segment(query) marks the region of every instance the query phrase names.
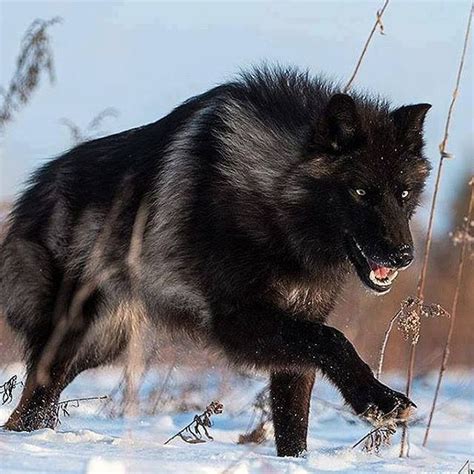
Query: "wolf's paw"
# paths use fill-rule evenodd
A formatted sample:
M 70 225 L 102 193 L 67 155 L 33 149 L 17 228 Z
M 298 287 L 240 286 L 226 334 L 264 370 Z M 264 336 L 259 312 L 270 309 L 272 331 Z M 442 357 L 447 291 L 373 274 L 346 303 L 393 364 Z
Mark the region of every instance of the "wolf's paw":
M 52 409 L 32 412 L 16 409 L 7 421 L 1 428 L 5 430 L 22 432 L 23 431 L 29 432 L 46 428 L 54 429 L 57 425 L 58 419 L 56 411 Z
M 410 406 L 402 402 L 400 404 L 395 406 L 392 410 L 386 413 L 376 406 L 371 404 L 361 416 L 375 427 L 386 426 L 390 426 L 395 427 L 400 424 L 405 423 L 410 419 L 416 410 L 414 405 L 410 401 Z
M 372 393 L 371 400 L 360 414 L 360 416 L 376 427 L 385 426 L 395 428 L 397 425 L 405 423 L 412 417 L 416 410 L 416 405 L 404 395 L 381 385 L 378 390 Z

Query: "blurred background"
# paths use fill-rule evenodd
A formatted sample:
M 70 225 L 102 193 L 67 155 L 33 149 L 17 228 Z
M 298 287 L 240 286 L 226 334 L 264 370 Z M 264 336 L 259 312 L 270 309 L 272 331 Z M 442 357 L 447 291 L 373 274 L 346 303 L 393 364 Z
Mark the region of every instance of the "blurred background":
M 263 62 L 293 65 L 344 83 L 350 75 L 381 5 L 380 1 L 236 2 L 83 1 L 31 2 L 1 0 L 0 5 L 0 84 L 5 90 L 13 77 L 23 35 L 33 20 L 60 17 L 62 21 L 48 28 L 56 81 L 52 83 L 44 73 L 29 101 L 14 114 L 0 136 L 0 225 L 4 225 L 8 209 L 29 175 L 35 168 L 82 140 L 138 126 L 157 120 L 182 101 L 233 77 L 241 70 Z M 384 34 L 376 33 L 353 87 L 386 97 L 395 105 L 425 102 L 433 104 L 426 124 L 427 154 L 436 168 L 439 157 L 438 147 L 444 132 L 444 126 L 458 66 L 470 1 L 407 1 L 392 1 L 383 17 Z M 460 227 L 468 205 L 468 181 L 474 170 L 473 117 L 473 53 L 467 55 L 464 73 L 450 131 L 448 150 L 455 158 L 445 163 L 435 221 L 434 243 L 429 266 L 425 297 L 427 302 L 438 303 L 449 310 L 452 303 L 460 246 L 454 246 L 450 233 Z M 363 357 L 375 368 L 384 331 L 403 300 L 415 294 L 433 184 L 433 175 L 413 227 L 418 243 L 418 262 L 402 275 L 389 295 L 378 299 L 364 291 L 357 280 L 350 283 L 331 321 L 353 341 Z M 472 257 L 466 266 L 451 354 L 450 367 L 472 367 L 474 363 L 474 273 Z M 449 321 L 444 317 L 423 320 L 415 373 L 422 374 L 439 365 Z M 386 352 L 386 367 L 405 370 L 410 345 L 395 329 Z M 0 318 L 0 362 L 10 362 L 18 359 L 17 345 Z

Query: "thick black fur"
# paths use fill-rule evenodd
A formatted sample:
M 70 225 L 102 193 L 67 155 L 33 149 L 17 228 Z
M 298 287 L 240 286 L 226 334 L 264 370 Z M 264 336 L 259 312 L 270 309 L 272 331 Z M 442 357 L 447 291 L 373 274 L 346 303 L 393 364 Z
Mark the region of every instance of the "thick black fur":
M 122 353 L 139 325 L 154 326 L 158 335 L 164 331 L 189 335 L 200 343 L 220 349 L 232 363 L 270 372 L 278 455 L 300 455 L 305 449 L 310 396 L 317 368 L 338 387 L 348 404 L 360 415 L 370 409 L 402 419 L 412 402 L 380 383 L 341 332 L 325 324 L 349 273 L 356 270 L 364 284 L 379 292 L 367 277 L 367 259 L 392 268 L 405 267 L 412 259 L 412 241 L 408 225 L 430 168 L 422 153 L 422 127 L 428 104 L 407 106 L 392 111 L 384 101 L 342 94 L 331 84 L 295 71 L 260 69 L 185 102 L 161 120 L 139 128 L 84 143 L 45 165 L 35 173 L 28 188 L 15 204 L 0 256 L 0 303 L 10 325 L 24 338 L 28 375 L 23 397 L 5 427 L 14 430 L 31 430 L 55 424 L 49 408 L 79 372 L 109 362 Z M 138 215 L 145 219 L 143 232 L 139 232 Z

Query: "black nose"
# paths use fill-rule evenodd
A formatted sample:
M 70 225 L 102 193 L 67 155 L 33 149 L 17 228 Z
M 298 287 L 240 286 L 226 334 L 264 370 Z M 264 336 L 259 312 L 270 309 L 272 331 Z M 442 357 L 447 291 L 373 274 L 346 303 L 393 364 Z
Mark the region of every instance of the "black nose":
M 412 262 L 414 258 L 412 245 L 405 244 L 398 247 L 392 254 L 390 259 L 393 266 L 397 268 L 401 268 L 408 267 Z

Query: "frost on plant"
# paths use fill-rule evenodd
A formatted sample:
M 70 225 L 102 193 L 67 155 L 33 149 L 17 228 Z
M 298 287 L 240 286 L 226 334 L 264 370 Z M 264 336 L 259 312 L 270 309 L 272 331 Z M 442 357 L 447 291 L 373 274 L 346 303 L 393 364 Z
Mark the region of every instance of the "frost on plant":
M 442 316 L 450 316 L 439 304 L 425 304 L 420 298 L 410 297 L 402 301 L 398 319 L 398 324 L 397 326 L 404 336 L 406 340 L 410 340 L 413 345 L 417 345 L 420 335 L 421 317 L 430 317 L 434 318 Z
M 401 421 L 393 417 L 393 412 L 399 408 L 396 406 L 392 412 L 384 414 L 375 407 L 370 406 L 364 414 L 363 417 L 371 421 L 370 422 L 375 428 L 357 442 L 352 447 L 353 449 L 363 443 L 363 451 L 368 452 L 373 452 L 378 453 L 381 447 L 388 446 L 391 444 L 391 437 L 396 433 L 397 423 Z

